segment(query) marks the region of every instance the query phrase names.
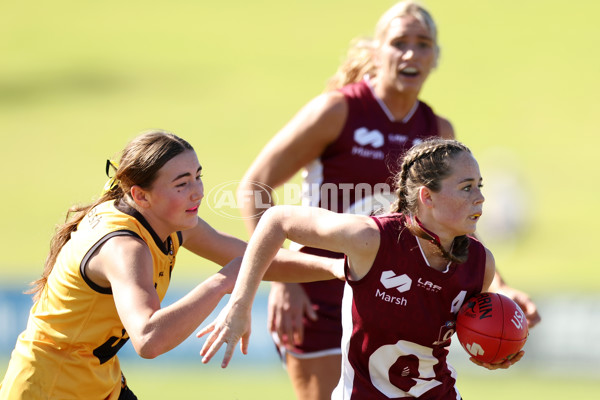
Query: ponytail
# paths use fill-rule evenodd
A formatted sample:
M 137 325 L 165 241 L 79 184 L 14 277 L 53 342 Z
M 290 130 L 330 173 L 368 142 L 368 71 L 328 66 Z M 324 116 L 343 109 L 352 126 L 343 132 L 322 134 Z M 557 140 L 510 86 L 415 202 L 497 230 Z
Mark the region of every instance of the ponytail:
M 49 253 L 45 261 L 42 276 L 30 284 L 31 288 L 24 293 L 27 294 L 32 294 L 34 302 L 39 299 L 56 262 L 58 255 L 65 244 L 69 241 L 71 234 L 77 230 L 77 226 L 89 211 L 98 205 L 104 202 L 114 200 L 120 200 L 124 195 L 122 189 L 119 185 L 115 185 L 109 190 L 105 189 L 114 178 L 110 178 L 101 197 L 91 204 L 82 206 L 73 205 L 67 212 L 64 224 L 58 226 L 54 235 L 51 240 Z
M 349 84 L 359 82 L 367 75 L 373 75 L 375 71 L 375 67 L 372 59 L 375 48 L 374 40 L 370 39 L 358 39 L 353 42 L 349 50 L 345 60 L 339 67 L 335 74 L 330 79 L 326 87 L 326 91 L 330 91 L 338 89 Z

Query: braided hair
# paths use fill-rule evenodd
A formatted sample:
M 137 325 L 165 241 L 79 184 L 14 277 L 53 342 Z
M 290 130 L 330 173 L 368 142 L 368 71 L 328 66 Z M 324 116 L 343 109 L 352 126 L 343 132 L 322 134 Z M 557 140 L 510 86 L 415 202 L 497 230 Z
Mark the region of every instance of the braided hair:
M 455 238 L 450 252 L 445 250 L 436 236 L 422 227 L 413 216 L 417 213 L 419 193 L 419 188 L 424 186 L 434 192 L 439 192 L 441 188 L 441 181 L 452 173 L 451 162 L 457 155 L 463 152 L 471 153 L 467 147 L 458 141 L 443 139 L 435 137 L 426 140 L 412 147 L 403 157 L 400 170 L 396 177 L 396 201 L 392 204 L 391 211 L 401 213 L 407 217 L 407 227 L 412 234 L 429 241 L 436 245 L 445 259 L 460 263 L 465 262 L 468 256 L 469 239 L 465 234 Z

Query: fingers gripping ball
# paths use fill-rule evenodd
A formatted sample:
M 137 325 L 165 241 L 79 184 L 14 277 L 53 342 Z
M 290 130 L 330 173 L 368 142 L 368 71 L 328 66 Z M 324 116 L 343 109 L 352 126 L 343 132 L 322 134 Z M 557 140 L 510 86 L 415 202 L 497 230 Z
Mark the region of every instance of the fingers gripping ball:
M 493 364 L 502 362 L 518 353 L 524 345 L 528 336 L 528 327 L 524 313 L 514 301 L 503 295 L 496 293 L 481 293 L 469 299 L 461 308 L 457 316 L 456 329 L 458 339 L 464 349 L 473 357 L 479 361 Z

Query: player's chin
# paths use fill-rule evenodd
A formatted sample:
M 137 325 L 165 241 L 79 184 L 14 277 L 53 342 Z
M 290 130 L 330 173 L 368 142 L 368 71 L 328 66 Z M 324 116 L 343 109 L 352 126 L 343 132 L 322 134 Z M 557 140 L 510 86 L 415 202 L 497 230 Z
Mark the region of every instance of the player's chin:
M 457 236 L 467 235 L 472 236 L 475 234 L 476 230 L 476 226 L 467 226 L 469 225 L 465 226 L 461 230 L 456 232 L 456 236 L 459 237 Z
M 192 229 L 197 226 L 198 222 L 198 218 L 197 214 L 189 214 L 191 215 L 186 215 L 186 218 L 181 221 L 180 226 L 177 230 L 182 231 Z
M 465 222 L 464 226 L 465 234 L 470 235 L 474 234 L 476 231 L 478 219 L 476 219 L 468 218 Z

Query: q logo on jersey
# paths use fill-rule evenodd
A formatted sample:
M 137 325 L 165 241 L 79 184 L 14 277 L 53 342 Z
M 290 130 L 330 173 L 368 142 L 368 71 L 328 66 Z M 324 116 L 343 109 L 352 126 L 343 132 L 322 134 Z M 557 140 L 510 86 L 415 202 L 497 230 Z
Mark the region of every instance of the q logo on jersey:
M 354 133 L 354 138 L 355 142 L 362 146 L 370 145 L 374 148 L 381 148 L 384 144 L 384 135 L 380 131 L 376 130 L 369 130 L 363 127 L 358 129 Z

